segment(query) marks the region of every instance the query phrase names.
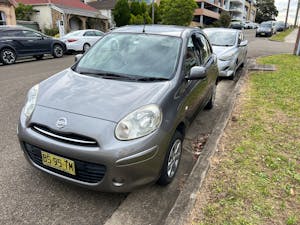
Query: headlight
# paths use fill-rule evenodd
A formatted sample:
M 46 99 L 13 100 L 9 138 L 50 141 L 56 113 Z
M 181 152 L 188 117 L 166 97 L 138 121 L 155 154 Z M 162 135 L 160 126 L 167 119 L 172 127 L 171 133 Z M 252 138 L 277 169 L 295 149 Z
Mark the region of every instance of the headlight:
M 117 139 L 122 140 L 130 140 L 139 138 L 147 135 L 151 133 L 157 129 L 160 125 L 162 120 L 162 113 L 160 109 L 157 105 L 151 104 L 140 108 L 133 112 L 128 115 L 119 122 L 116 127 L 115 131 L 115 135 Z
M 30 89 L 27 96 L 27 101 L 24 107 L 24 113 L 27 118 L 30 117 L 35 108 L 38 94 L 39 86 L 40 85 L 36 85 Z

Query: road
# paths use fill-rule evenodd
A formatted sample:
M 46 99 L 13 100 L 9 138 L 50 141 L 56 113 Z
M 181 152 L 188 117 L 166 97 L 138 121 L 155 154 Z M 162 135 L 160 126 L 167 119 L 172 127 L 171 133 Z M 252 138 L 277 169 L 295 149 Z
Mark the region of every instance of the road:
M 69 66 L 73 63 L 74 56 L 66 56 L 61 59 L 47 59 L 39 61 L 31 60 L 8 66 L 0 66 L 0 152 L 1 156 L 0 165 L 0 224 L 105 224 L 117 224 L 122 218 L 122 224 L 160 224 L 163 220 L 175 201 L 195 161 L 195 157 L 189 147 L 195 138 L 209 134 L 215 125 L 217 119 L 222 110 L 224 100 L 229 97 L 235 85 L 235 81 L 223 80 L 218 86 L 216 104 L 213 110 L 200 112 L 189 131 L 185 142 L 186 146 L 177 178 L 172 184 L 165 188 L 154 185 L 146 187 L 129 194 L 114 194 L 95 192 L 80 188 L 60 181 L 31 167 L 25 160 L 17 140 L 16 133 L 17 123 L 21 108 L 23 106 L 26 94 L 30 87 Z M 267 41 L 266 39 L 255 39 L 253 33 L 247 31 L 246 36 L 250 42 L 249 55 L 254 57 L 261 52 Z M 262 47 L 253 46 L 254 42 L 262 43 Z M 238 73 L 243 74 L 241 69 Z M 265 51 L 266 55 L 270 51 Z

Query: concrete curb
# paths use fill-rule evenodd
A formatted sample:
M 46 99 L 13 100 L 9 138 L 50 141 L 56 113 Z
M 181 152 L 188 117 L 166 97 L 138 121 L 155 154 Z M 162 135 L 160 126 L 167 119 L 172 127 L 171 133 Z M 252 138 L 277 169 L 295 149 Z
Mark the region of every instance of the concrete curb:
M 245 81 L 248 73 L 247 67 L 245 74 L 241 76 L 234 89 L 230 98 L 228 98 L 225 104 L 229 106 L 225 108 L 223 114 L 219 118 L 217 124 L 209 138 L 193 169 L 186 182 L 183 191 L 179 195 L 174 205 L 168 215 L 165 221 L 165 225 L 182 225 L 186 224 L 192 210 L 196 201 L 197 193 L 200 189 L 208 171 L 210 167 L 210 160 L 214 155 L 217 149 L 218 144 L 221 138 L 229 120 L 231 116 L 236 100 L 241 88 Z

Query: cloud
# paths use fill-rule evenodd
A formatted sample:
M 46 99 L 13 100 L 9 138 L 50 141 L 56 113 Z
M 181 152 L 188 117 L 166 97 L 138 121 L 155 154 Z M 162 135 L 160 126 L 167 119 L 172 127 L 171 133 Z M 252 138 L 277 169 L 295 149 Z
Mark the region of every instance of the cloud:
M 275 0 L 275 4 L 279 13 L 276 19 L 278 20 L 276 21 L 285 21 L 287 8 L 288 4 L 288 0 Z M 289 12 L 288 23 L 293 24 L 294 24 L 296 13 L 297 6 L 298 2 L 298 0 L 291 0 L 290 3 L 290 8 Z M 298 18 L 298 24 L 299 22 L 300 12 Z

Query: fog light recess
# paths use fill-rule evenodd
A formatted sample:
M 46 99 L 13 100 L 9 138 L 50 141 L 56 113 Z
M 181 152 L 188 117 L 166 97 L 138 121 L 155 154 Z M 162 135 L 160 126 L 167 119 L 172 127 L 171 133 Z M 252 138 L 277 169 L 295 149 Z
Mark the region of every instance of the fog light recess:
M 125 181 L 123 178 L 117 177 L 118 178 L 113 178 L 112 181 L 113 185 L 117 187 L 120 187 L 124 185 Z

